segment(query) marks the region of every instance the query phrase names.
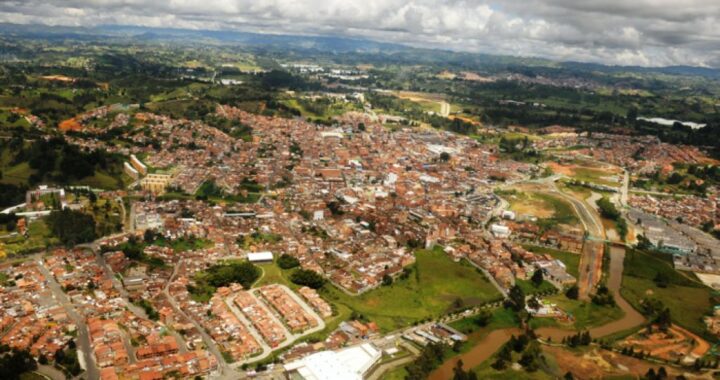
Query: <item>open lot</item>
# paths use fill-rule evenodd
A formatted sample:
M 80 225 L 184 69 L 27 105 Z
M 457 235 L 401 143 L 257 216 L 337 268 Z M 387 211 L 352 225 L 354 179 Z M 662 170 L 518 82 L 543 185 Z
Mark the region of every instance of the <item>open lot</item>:
M 576 160 L 568 163 L 548 162 L 547 165 L 555 174 L 561 174 L 576 180 L 614 187 L 619 187 L 621 184 L 612 177 L 621 175 L 622 171 L 618 168 L 606 165 L 601 165 L 593 162 L 582 160 Z
M 710 313 L 713 303 L 711 304 L 712 290 L 701 283 L 690 273 L 683 273 L 675 270 L 669 261 L 670 255 L 654 254 L 629 249 L 625 259 L 625 266 L 621 293 L 636 309 L 640 309 L 642 299 L 647 298 L 654 298 L 663 302 L 670 310 L 673 321 L 679 325 L 701 336 L 705 336 L 705 327 L 702 319 L 704 315 Z M 664 288 L 658 286 L 654 280 L 659 272 L 668 279 L 668 285 Z
M 527 189 L 530 191 L 518 192 L 503 196 L 510 204 L 510 209 L 515 212 L 519 217 L 524 216 L 533 216 L 550 222 L 554 224 L 573 224 L 579 222 L 570 204 L 559 198 L 549 194 L 541 192 L 537 192 Z
M 405 279 L 398 279 L 390 286 L 384 286 L 358 296 L 351 296 L 330 285 L 326 285 L 321 294 L 328 300 L 334 303 L 346 306 L 378 324 L 383 331 L 390 331 L 430 317 L 436 317 L 450 311 L 454 305 L 469 306 L 500 299 L 500 294 L 482 274 L 468 263 L 456 263 L 449 259 L 441 249 L 437 248 L 433 250 L 421 250 L 416 253 L 417 261 L 412 268 L 412 273 Z

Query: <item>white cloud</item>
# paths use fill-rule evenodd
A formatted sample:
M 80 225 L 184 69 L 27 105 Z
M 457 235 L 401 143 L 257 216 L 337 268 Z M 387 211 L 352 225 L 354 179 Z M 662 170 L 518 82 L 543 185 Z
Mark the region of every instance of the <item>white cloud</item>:
M 41 23 L 52 25 L 88 25 L 113 24 L 202 29 L 227 29 L 279 33 L 314 34 L 371 38 L 420 46 L 489 53 L 526 55 L 571 60 L 591 61 L 612 64 L 667 65 L 685 64 L 711 66 L 720 63 L 720 1 L 713 0 L 399 0 L 96 0 L 0 0 L 0 22 Z

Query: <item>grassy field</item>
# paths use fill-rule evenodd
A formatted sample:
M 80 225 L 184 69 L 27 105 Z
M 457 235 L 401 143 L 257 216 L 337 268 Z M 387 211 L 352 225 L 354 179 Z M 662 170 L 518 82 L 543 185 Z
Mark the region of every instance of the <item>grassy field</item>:
M 628 250 L 624 265 L 622 294 L 635 308 L 640 309 L 641 300 L 648 297 L 656 298 L 664 303 L 670 310 L 673 321 L 699 335 L 705 335 L 705 327 L 702 320 L 703 316 L 710 313 L 713 303 L 711 302 L 712 290 L 705 286 L 690 273 L 684 273 L 674 270 L 670 261 L 670 255 L 654 254 L 633 250 Z M 668 278 L 668 286 L 664 288 L 658 287 L 654 280 L 659 272 Z
M 378 324 L 384 332 L 407 326 L 415 322 L 447 313 L 453 308 L 453 304 L 458 303 L 463 306 L 476 305 L 486 302 L 499 299 L 500 295 L 488 280 L 473 267 L 468 264 L 456 263 L 449 259 L 440 247 L 433 250 L 421 250 L 416 253 L 417 260 L 409 277 L 395 281 L 392 285 L 378 288 L 358 296 L 351 296 L 328 284 L 321 292 L 325 298 L 338 305 L 344 305 Z
M 567 272 L 576 278 L 580 277 L 579 276 L 579 270 L 580 254 L 577 254 L 570 252 L 532 245 L 524 245 L 524 248 L 534 253 L 543 254 L 548 254 L 564 263 L 566 267 Z
M 574 173 L 573 178 L 582 181 L 595 183 L 597 184 L 615 187 L 619 187 L 620 183 L 608 180 L 607 176 L 608 177 L 612 176 L 612 174 L 601 170 L 591 168 L 583 167 L 579 167 L 574 169 Z
M 8 255 L 14 255 L 38 251 L 59 244 L 58 238 L 53 237 L 46 223 L 41 219 L 29 223 L 28 228 L 28 239 L 22 236 L 18 236 L 3 240 L 4 248 Z
M 556 289 L 554 285 L 547 281 L 543 281 L 539 286 L 535 286 L 531 281 L 527 280 L 523 280 L 517 279 L 516 284 L 524 291 L 526 295 L 530 295 L 544 292 L 551 291 Z
M 30 168 L 28 162 L 23 162 L 16 165 L 2 168 L 3 174 L 2 178 L 0 182 L 9 184 L 18 185 L 24 184 L 28 183 L 29 178 L 34 172 L 34 170 Z
M 513 380 L 544 380 L 549 380 L 557 378 L 540 370 L 531 373 L 523 370 L 515 370 L 510 368 L 500 371 L 495 370 L 491 366 L 493 359 L 486 361 L 478 367 L 473 370 L 479 379 Z
M 576 319 L 572 326 L 566 326 L 579 330 L 597 326 L 600 326 L 623 317 L 624 313 L 619 307 L 610 307 L 600 306 L 590 302 L 586 302 L 568 299 L 564 294 L 559 294 L 550 297 L 546 297 L 545 300 L 557 304 L 563 310 L 569 313 Z
M 473 316 L 457 320 L 448 324 L 452 327 L 463 333 L 468 335 L 468 342 L 472 343 L 472 340 L 476 342 L 480 340 L 476 332 L 482 330 L 487 332 L 498 329 L 515 327 L 519 326 L 519 320 L 515 312 L 509 309 L 499 308 L 492 311 L 492 317 L 487 326 L 483 327 L 478 326 L 475 322 L 477 316 Z M 474 344 L 469 345 L 473 346 Z
M 299 288 L 298 286 L 292 283 L 288 278 L 287 274 L 291 273 L 291 271 L 285 271 L 280 268 L 274 263 L 267 263 L 263 264 L 259 264 L 256 266 L 260 267 L 263 273 L 256 283 L 252 287 L 260 287 L 265 285 L 274 284 L 280 284 L 285 285 L 293 289 Z
M 395 369 L 386 373 L 383 377 L 384 380 L 405 380 L 408 373 L 405 367 L 399 367 Z

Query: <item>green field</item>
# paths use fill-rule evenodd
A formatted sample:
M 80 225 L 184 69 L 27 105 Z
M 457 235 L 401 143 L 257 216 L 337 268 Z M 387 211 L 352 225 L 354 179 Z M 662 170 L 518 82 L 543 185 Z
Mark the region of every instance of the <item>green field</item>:
M 523 247 L 528 250 L 534 253 L 543 254 L 548 254 L 557 259 L 561 261 L 566 265 L 566 269 L 568 273 L 577 278 L 579 277 L 579 270 L 580 254 L 577 254 L 570 252 L 532 245 L 524 245 Z
M 552 291 L 556 290 L 556 287 L 548 281 L 543 281 L 539 286 L 535 286 L 530 280 L 526 280 L 517 279 L 515 283 L 524 291 L 526 295 L 530 295 L 535 294 Z
M 612 181 L 607 178 L 611 176 L 611 174 L 601 170 L 585 167 L 573 168 L 574 174 L 572 178 L 580 181 L 589 182 L 602 185 L 614 187 L 619 187 L 621 183 Z
M 47 225 L 43 219 L 39 219 L 30 223 L 28 226 L 28 238 L 18 235 L 18 236 L 1 240 L 8 255 L 14 255 L 27 253 L 42 250 L 60 243 L 57 238 L 53 237 Z
M 263 264 L 259 264 L 257 265 L 263 272 L 260 278 L 256 282 L 252 287 L 260 287 L 265 285 L 274 284 L 280 284 L 285 285 L 293 289 L 298 288 L 298 286 L 292 283 L 288 278 L 287 274 L 291 273 L 291 270 L 285 271 L 280 268 L 274 263 L 265 263 Z
M 491 310 L 492 316 L 487 325 L 482 327 L 475 323 L 477 316 L 473 316 L 457 320 L 448 324 L 452 327 L 463 333 L 468 335 L 468 342 L 470 347 L 474 346 L 473 342 L 477 342 L 489 332 L 493 330 L 515 327 L 519 327 L 519 320 L 515 312 L 510 309 L 504 308 L 496 308 L 498 309 Z
M 647 297 L 659 299 L 671 310 L 672 321 L 699 335 L 705 335 L 705 327 L 702 318 L 711 312 L 711 308 L 715 303 L 711 302 L 712 290 L 704 285 L 691 274 L 677 271 L 673 269 L 669 255 L 649 253 L 633 250 L 628 250 L 625 260 L 625 267 L 623 278 L 622 294 L 636 309 L 640 309 L 640 301 Z M 658 273 L 663 273 L 669 280 L 669 285 L 665 288 L 658 287 L 654 280 Z
M 403 327 L 424 319 L 437 317 L 452 310 L 454 302 L 466 307 L 500 299 L 500 294 L 482 274 L 468 263 L 456 263 L 449 259 L 440 247 L 433 250 L 421 250 L 416 253 L 417 261 L 407 279 L 395 281 L 391 286 L 384 286 L 358 296 L 351 296 L 330 285 L 326 285 L 322 292 L 324 297 L 336 304 L 345 306 L 363 315 L 368 319 L 376 322 L 383 331 L 388 331 Z
M 500 371 L 495 370 L 491 366 L 493 359 L 486 361 L 478 367 L 473 370 L 479 379 L 511 380 L 548 380 L 555 379 L 556 377 L 548 374 L 541 370 L 533 372 L 527 372 L 521 369 L 519 370 L 515 370 L 510 368 Z
M 28 183 L 30 176 L 35 172 L 30 167 L 28 162 L 23 162 L 16 165 L 2 168 L 3 174 L 1 182 L 15 185 L 19 185 Z
M 571 326 L 566 326 L 576 330 L 580 330 L 603 325 L 612 321 L 620 319 L 624 316 L 624 312 L 616 306 L 610 307 L 596 305 L 595 303 L 568 299 L 564 294 L 559 294 L 550 297 L 546 297 L 545 300 L 556 304 L 563 310 L 567 312 L 575 318 L 575 323 Z M 547 326 L 559 324 L 556 323 L 552 324 L 543 324 Z

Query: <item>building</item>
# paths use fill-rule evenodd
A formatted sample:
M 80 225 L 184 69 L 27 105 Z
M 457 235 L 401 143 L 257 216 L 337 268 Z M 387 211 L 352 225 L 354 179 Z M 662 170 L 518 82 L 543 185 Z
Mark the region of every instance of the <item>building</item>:
M 256 252 L 248 253 L 247 256 L 248 260 L 253 263 L 261 263 L 272 262 L 273 260 L 273 256 L 272 252 L 267 251 L 264 251 L 260 252 Z
M 380 359 L 383 353 L 373 345 L 369 343 L 363 343 L 363 344 L 351 347 L 338 351 L 322 351 L 285 365 L 284 368 L 289 378 L 298 378 L 308 380 L 361 380 Z
M 154 194 L 160 194 L 164 193 L 171 180 L 171 175 L 167 174 L 149 174 L 144 178 L 140 181 L 140 185 L 143 190 L 148 191 Z
M 491 224 L 491 232 L 497 237 L 502 238 L 506 238 L 510 236 L 511 232 L 510 228 L 506 226 L 497 224 L 493 224 L 492 226 Z
M 512 211 L 508 210 L 506 210 L 502 212 L 502 217 L 503 219 L 514 220 L 516 219 L 516 213 Z
M 130 163 L 136 170 L 138 172 L 142 175 L 147 175 L 148 171 L 148 170 L 147 166 L 140 161 L 133 153 L 130 157 Z
M 129 163 L 128 162 L 124 162 L 124 171 L 127 175 L 136 180 L 140 177 L 140 173 Z

